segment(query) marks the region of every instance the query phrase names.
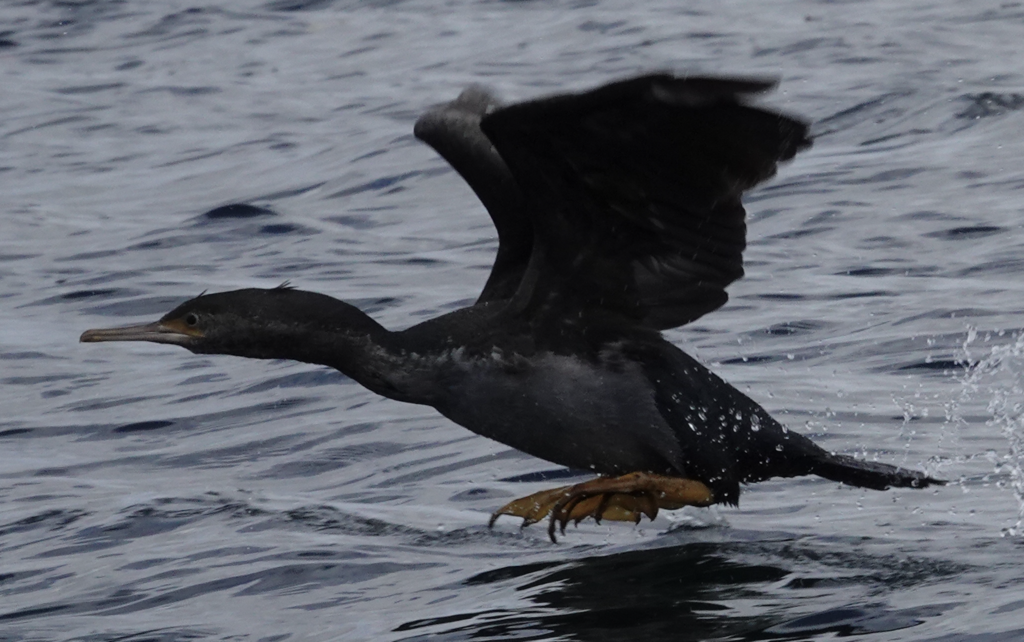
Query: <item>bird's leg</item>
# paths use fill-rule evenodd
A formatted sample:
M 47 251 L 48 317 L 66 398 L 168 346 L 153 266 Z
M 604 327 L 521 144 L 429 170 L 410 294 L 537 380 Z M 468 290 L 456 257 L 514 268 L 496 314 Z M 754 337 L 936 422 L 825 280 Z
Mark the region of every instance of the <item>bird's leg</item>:
M 652 520 L 656 517 L 659 509 L 674 510 L 687 505 L 706 506 L 714 503 L 713 491 L 699 481 L 640 472 L 635 472 L 615 478 L 600 478 L 570 487 L 551 508 L 548 532 L 552 542 L 556 541 L 555 531 L 557 523 L 563 535 L 570 519 L 578 523 L 590 515 L 598 522 L 602 519 L 640 522 L 642 515 L 646 515 Z
M 571 485 L 539 492 L 510 502 L 492 514 L 487 527 L 492 527 L 500 515 L 508 515 L 523 518 L 522 528 L 542 520 L 550 513 L 555 504 L 573 488 Z
M 714 495 L 706 485 L 699 481 L 640 472 L 636 472 L 614 478 L 599 478 L 579 484 L 544 491 L 512 501 L 491 515 L 489 526 L 493 525 L 500 515 L 522 516 L 524 526 L 540 521 L 550 514 L 548 531 L 552 541 L 556 541 L 555 530 L 558 523 L 563 534 L 567 524 L 571 519 L 577 523 L 588 517 L 593 517 L 598 523 L 602 519 L 639 522 L 643 514 L 654 520 L 659 509 L 674 510 L 687 505 L 706 506 L 714 503 Z

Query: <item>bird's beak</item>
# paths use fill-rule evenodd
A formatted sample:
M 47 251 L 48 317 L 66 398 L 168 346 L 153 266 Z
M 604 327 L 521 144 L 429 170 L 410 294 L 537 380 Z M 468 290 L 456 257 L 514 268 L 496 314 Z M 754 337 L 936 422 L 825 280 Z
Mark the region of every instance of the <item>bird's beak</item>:
M 154 323 L 105 329 L 91 329 L 84 332 L 80 338 L 80 342 L 137 341 L 143 341 L 188 346 L 203 336 L 201 332 L 180 322 L 171 321 L 167 322 L 159 321 Z

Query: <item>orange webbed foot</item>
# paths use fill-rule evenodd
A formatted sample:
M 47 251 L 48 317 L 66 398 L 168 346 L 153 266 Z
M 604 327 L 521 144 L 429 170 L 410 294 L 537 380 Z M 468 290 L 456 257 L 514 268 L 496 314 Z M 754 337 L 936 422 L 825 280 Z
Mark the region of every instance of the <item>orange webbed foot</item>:
M 694 480 L 637 472 L 614 478 L 599 478 L 580 484 L 543 491 L 511 502 L 492 514 L 489 527 L 502 515 L 522 516 L 524 528 L 549 516 L 548 534 L 553 542 L 557 541 L 555 532 L 557 524 L 563 535 L 569 520 L 577 524 L 589 516 L 599 523 L 602 519 L 639 522 L 644 514 L 653 521 L 660 509 L 673 510 L 687 505 L 706 506 L 715 502 L 713 492 L 703 483 Z

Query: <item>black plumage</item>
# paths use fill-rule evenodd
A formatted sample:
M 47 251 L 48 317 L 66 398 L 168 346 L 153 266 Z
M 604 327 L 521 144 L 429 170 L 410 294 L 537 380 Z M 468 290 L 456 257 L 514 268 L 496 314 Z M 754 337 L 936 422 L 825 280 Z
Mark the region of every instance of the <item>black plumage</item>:
M 454 101 L 427 113 L 416 123 L 415 134 L 433 146 L 470 184 L 490 213 L 499 235 L 499 250 L 487 284 L 476 304 L 398 332 L 388 331 L 353 306 L 322 295 L 293 289 L 247 290 L 204 295 L 183 304 L 152 325 L 85 332 L 82 341 L 143 340 L 177 344 L 196 352 L 293 359 L 335 367 L 382 396 L 431 406 L 468 429 L 550 461 L 611 477 L 637 473 L 658 477 L 622 490 L 592 492 L 605 497 L 584 512 L 600 518 L 624 495 L 653 498 L 653 510 L 685 503 L 738 502 L 740 485 L 769 478 L 813 474 L 864 488 L 919 487 L 941 482 L 918 472 L 830 453 L 775 421 L 764 409 L 663 338 L 659 331 L 688 323 L 727 302 L 726 287 L 741 276 L 746 233 L 741 194 L 775 174 L 778 164 L 810 145 L 806 125 L 795 118 L 750 105 L 750 98 L 775 86 L 764 80 L 678 77 L 656 74 L 613 83 L 585 93 L 556 96 L 503 107 L 481 88 L 471 88 Z M 682 477 L 710 490 L 698 500 L 660 501 L 650 488 Z M 589 495 L 572 488 L 553 507 L 552 519 L 580 518 L 574 503 Z M 534 512 L 507 507 L 501 511 L 535 521 Z M 652 513 L 647 504 L 628 505 L 626 514 Z

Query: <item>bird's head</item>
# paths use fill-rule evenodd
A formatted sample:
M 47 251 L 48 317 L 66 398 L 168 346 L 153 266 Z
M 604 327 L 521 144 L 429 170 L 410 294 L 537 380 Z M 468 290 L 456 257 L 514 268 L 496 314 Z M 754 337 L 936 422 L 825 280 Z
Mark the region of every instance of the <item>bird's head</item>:
M 203 294 L 181 304 L 153 323 L 105 329 L 86 330 L 80 337 L 81 342 L 140 341 L 178 345 L 195 353 L 232 355 L 256 358 L 288 358 L 308 360 L 298 352 L 303 345 L 311 345 L 317 338 L 341 334 L 371 334 L 383 328 L 355 307 L 325 295 L 285 287 L 272 289 L 246 289 L 210 294 Z

